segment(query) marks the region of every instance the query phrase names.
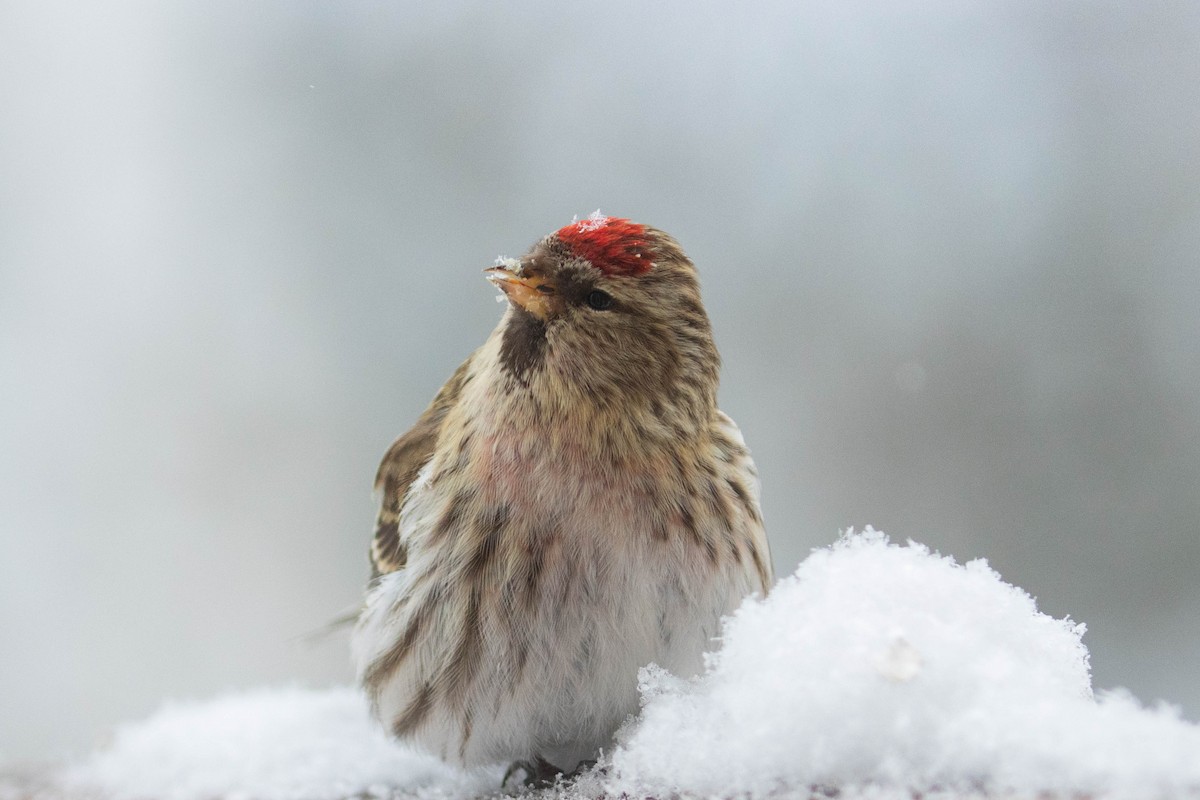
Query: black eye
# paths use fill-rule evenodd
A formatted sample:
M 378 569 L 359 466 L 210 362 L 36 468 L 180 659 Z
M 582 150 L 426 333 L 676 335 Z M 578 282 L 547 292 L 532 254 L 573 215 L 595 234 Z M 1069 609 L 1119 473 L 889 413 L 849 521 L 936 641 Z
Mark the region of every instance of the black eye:
M 606 310 L 612 307 L 613 301 L 612 297 L 608 294 L 599 290 L 593 290 L 586 296 L 585 300 L 588 306 L 596 310 Z

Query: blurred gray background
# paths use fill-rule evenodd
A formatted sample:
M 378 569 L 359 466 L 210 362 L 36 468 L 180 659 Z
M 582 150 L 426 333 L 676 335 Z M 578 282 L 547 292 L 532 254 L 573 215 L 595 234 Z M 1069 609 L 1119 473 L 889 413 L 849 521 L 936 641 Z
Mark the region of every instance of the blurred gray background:
M 318 686 L 351 680 L 344 632 L 313 644 L 300 638 L 358 600 L 374 509 L 369 489 L 378 458 L 500 315 L 480 269 L 596 207 L 670 230 L 695 258 L 725 363 L 722 405 L 741 425 L 762 470 L 765 511 L 780 574 L 847 526 L 873 525 L 964 559 L 984 557 L 1052 614 L 1086 621 L 1097 687 L 1126 686 L 1146 702 L 1165 699 L 1200 717 L 1200 12 L 1195 2 L 905 2 L 557 4 L 254 1 L 59 3 L 0 3 L 0 758 L 51 759 L 87 751 L 121 721 L 145 716 L 165 698 L 203 698 L 229 689 L 292 682 Z

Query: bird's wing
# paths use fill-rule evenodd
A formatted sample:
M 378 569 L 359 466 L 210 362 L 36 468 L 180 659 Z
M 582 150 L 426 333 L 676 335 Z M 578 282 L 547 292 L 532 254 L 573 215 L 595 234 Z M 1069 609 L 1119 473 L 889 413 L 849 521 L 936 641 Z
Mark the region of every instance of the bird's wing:
M 713 430 L 713 439 L 720 459 L 728 468 L 728 484 L 746 513 L 746 521 L 751 559 L 755 573 L 764 594 L 768 592 L 774 580 L 770 550 L 763 522 L 760 504 L 760 485 L 758 471 L 737 425 L 728 415 L 718 409 Z
M 413 427 L 394 442 L 385 455 L 379 467 L 374 486 L 380 494 L 380 507 L 377 515 L 376 528 L 370 551 L 372 565 L 375 576 L 393 572 L 405 566 L 407 557 L 406 547 L 400 536 L 399 528 L 400 512 L 412 484 L 423 465 L 428 462 L 435 450 L 445 416 L 457 401 L 468 374 L 468 369 L 472 359 L 468 357 L 441 389 Z

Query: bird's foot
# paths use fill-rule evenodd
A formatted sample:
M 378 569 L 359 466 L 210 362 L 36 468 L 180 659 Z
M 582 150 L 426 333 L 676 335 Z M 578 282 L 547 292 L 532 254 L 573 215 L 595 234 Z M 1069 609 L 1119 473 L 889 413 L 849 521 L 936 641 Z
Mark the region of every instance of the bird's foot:
M 513 762 L 506 771 L 501 784 L 501 789 L 518 788 L 527 790 L 546 788 L 553 785 L 559 776 L 563 774 L 561 770 L 548 762 L 540 756 L 536 756 L 529 760 L 522 760 Z
M 567 779 L 572 779 L 580 777 L 582 774 L 591 770 L 597 765 L 597 761 L 593 759 L 580 761 L 572 772 L 564 776 Z

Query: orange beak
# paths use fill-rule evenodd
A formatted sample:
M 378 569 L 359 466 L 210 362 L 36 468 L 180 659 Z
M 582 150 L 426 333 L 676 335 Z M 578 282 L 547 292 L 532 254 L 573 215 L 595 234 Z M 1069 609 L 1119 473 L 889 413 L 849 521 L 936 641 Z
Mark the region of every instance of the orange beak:
M 511 303 L 544 321 L 550 316 L 549 298 L 555 293 L 551 283 L 541 276 L 520 277 L 506 266 L 496 266 L 484 270 L 485 277 L 503 291 Z

